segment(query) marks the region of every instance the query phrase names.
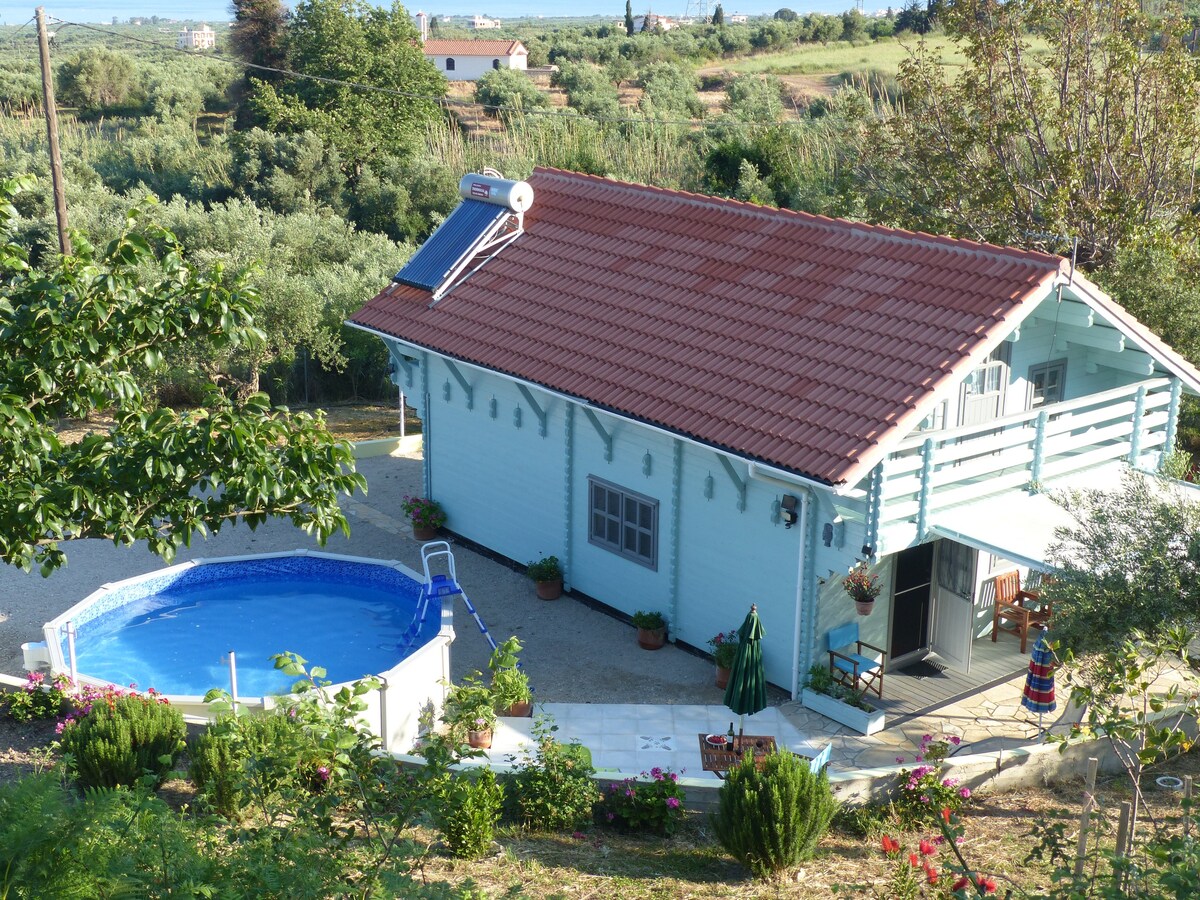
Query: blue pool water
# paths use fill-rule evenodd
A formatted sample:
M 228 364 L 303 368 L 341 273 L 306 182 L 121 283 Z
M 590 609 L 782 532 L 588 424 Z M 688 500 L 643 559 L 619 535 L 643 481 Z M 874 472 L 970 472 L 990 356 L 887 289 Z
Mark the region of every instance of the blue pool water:
M 104 610 L 87 622 L 87 610 L 77 618 L 77 670 L 91 677 L 168 694 L 202 695 L 215 686 L 229 690 L 228 651 L 236 651 L 239 695 L 259 696 L 286 691 L 295 680 L 274 670 L 271 655 L 289 650 L 326 669 L 334 684 L 387 670 L 438 633 L 441 607 L 432 602 L 424 626 L 414 640 L 413 631 L 421 585 L 392 567 L 317 557 L 285 557 L 245 561 L 210 563 L 119 588 L 96 605 Z

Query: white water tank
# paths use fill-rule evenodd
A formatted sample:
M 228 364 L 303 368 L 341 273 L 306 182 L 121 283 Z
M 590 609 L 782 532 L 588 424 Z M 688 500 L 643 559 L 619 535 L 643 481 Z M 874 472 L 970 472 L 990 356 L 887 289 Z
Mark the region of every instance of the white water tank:
M 487 175 L 469 174 L 461 179 L 459 188 L 461 198 L 485 202 L 506 207 L 516 212 L 523 213 L 532 206 L 534 193 L 532 187 L 525 181 L 513 181 Z

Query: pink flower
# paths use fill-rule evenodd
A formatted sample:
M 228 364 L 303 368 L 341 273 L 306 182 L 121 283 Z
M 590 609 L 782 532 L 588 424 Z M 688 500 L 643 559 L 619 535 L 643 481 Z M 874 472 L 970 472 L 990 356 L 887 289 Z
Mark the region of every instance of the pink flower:
M 668 797 L 666 800 L 666 804 L 669 809 L 676 809 L 679 807 L 680 803 L 679 799 L 675 797 Z
M 326 766 L 322 765 L 317 767 L 316 773 L 322 781 L 328 781 L 330 776 L 330 769 Z
M 572 835 L 573 839 L 578 840 L 583 840 L 585 837 L 584 833 L 579 831 L 575 831 Z
M 895 759 L 896 763 L 901 764 L 905 763 L 905 757 L 901 756 L 897 756 Z
M 968 799 L 971 795 L 969 788 L 964 787 L 959 790 L 960 796 L 964 799 Z
M 949 736 L 947 739 L 952 745 L 957 746 L 961 744 L 962 740 L 959 736 Z
M 615 818 L 615 814 L 612 812 L 606 812 L 606 820 L 611 823 Z

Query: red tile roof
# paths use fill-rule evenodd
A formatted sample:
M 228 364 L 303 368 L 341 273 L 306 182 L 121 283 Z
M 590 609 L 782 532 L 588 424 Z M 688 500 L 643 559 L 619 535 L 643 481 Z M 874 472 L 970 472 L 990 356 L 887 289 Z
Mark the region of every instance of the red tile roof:
M 473 56 L 502 57 L 527 52 L 519 40 L 481 40 L 459 39 L 457 40 L 428 40 L 424 42 L 423 51 L 424 55 L 445 56 Z
M 430 309 L 429 292 L 394 283 L 351 318 L 361 326 L 561 392 L 734 453 L 832 484 L 856 482 L 880 456 L 884 437 L 900 438 L 926 414 L 936 388 L 962 376 L 1022 318 L 1014 313 L 1025 299 L 1040 299 L 1065 264 L 1059 257 L 877 227 L 541 168 L 528 179 L 536 195 L 522 235 Z

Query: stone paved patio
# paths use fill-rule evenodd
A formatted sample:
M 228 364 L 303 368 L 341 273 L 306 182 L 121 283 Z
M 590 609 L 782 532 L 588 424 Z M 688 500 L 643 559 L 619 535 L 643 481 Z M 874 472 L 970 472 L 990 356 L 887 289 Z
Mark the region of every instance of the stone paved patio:
M 524 658 L 540 704 L 673 704 L 720 707 L 723 693 L 714 684 L 712 663 L 673 646 L 652 653 L 637 648 L 632 627 L 569 596 L 554 602 L 537 601 L 523 571 L 457 544 L 455 552 L 459 580 L 495 637 L 517 634 L 526 645 Z M 894 765 L 900 755 L 910 759 L 923 734 L 954 734 L 963 738 L 962 753 L 1020 746 L 1037 739 L 1037 720 L 1020 707 L 1021 677 L 871 737 L 852 734 L 773 690 L 771 700 L 808 746 L 833 745 L 832 766 L 836 771 Z M 20 643 L 41 640 L 41 625 L 101 584 L 161 567 L 161 560 L 141 548 L 123 549 L 101 541 L 78 541 L 67 547 L 69 566 L 47 579 L 12 569 L 0 570 L 0 672 L 21 676 Z M 380 457 L 361 460 L 359 467 L 368 479 L 369 493 L 345 502 L 353 535 L 331 539 L 326 550 L 399 561 L 419 570 L 419 546 L 399 508 L 403 496 L 421 492 L 420 457 Z M 179 560 L 314 547 L 316 542 L 286 523 L 272 522 L 254 532 L 233 527 L 181 554 Z M 457 639 L 450 654 L 455 678 L 474 668 L 485 668 L 490 649 L 461 605 L 454 610 Z M 1061 715 L 1051 723 L 1057 732 L 1070 723 Z

